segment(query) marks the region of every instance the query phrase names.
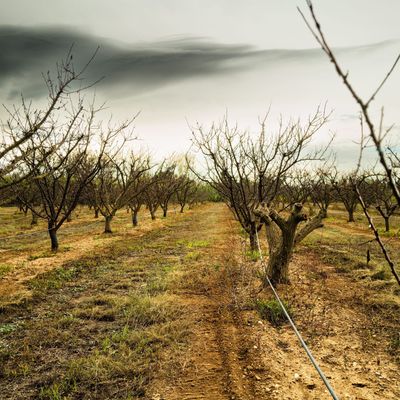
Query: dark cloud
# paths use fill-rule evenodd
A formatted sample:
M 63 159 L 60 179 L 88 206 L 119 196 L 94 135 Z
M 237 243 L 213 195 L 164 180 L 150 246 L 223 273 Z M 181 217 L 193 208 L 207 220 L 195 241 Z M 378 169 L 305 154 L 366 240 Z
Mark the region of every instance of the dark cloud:
M 26 97 L 35 97 L 44 94 L 44 86 L 40 79 L 41 73 L 45 72 L 66 55 L 69 48 L 74 45 L 73 52 L 77 68 L 88 60 L 98 46 L 101 46 L 99 52 L 87 71 L 87 78 L 93 80 L 104 77 L 99 87 L 107 90 L 115 89 L 121 92 L 137 93 L 158 88 L 170 83 L 186 79 L 247 69 L 261 64 L 295 60 L 299 61 L 322 56 L 319 49 L 293 50 L 258 50 L 246 45 L 229 45 L 214 43 L 202 38 L 178 38 L 171 40 L 140 44 L 133 46 L 96 37 L 83 32 L 56 28 L 23 28 L 2 26 L 0 30 L 0 86 L 8 98 L 13 98 L 23 92 Z M 363 48 L 357 48 L 360 52 Z
M 41 72 L 45 72 L 66 55 L 72 44 L 76 68 L 85 64 L 99 45 L 100 49 L 87 72 L 88 78 L 95 80 L 104 76 L 101 86 L 131 87 L 139 90 L 155 88 L 173 82 L 193 77 L 220 73 L 244 67 L 258 53 L 249 46 L 225 45 L 208 42 L 203 39 L 191 39 L 183 38 L 166 41 L 147 43 L 134 46 L 125 45 L 70 30 L 17 28 L 13 27 L 0 27 L 0 86 L 7 84 L 8 96 L 14 96 L 22 91 L 29 96 L 42 95 L 42 85 L 38 85 Z

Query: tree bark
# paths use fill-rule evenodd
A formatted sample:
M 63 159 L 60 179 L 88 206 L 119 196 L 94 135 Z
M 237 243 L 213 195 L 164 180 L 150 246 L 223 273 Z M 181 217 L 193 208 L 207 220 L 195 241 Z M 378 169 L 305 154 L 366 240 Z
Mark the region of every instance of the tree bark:
M 57 231 L 55 228 L 53 223 L 52 222 L 48 222 L 48 226 L 49 234 L 51 242 L 51 249 L 54 253 L 55 252 L 57 251 L 59 247 L 57 235 Z
M 32 218 L 31 222 L 31 226 L 35 226 L 38 225 L 38 218 L 37 214 L 36 214 L 33 212 L 31 212 Z
M 184 211 L 185 204 L 184 204 L 182 205 L 181 205 L 180 209 L 180 213 L 183 213 Z
M 99 218 L 99 210 L 100 212 L 99 208 L 95 208 L 95 214 L 94 218 L 97 218 L 95 219 Z
M 347 208 L 348 214 L 348 222 L 355 222 L 354 215 L 354 209 L 350 208 L 348 210 Z
M 111 224 L 112 218 L 114 217 L 110 216 L 106 216 L 105 219 L 105 228 L 104 233 L 112 233 Z
M 253 253 L 253 251 L 257 251 L 258 249 L 256 238 L 255 232 L 251 231 L 249 234 L 250 244 L 250 249 Z
M 390 231 L 390 229 L 389 216 L 384 216 L 385 226 L 385 231 L 388 232 Z
M 133 210 L 132 213 L 132 224 L 135 228 L 138 224 L 138 212 L 137 210 Z

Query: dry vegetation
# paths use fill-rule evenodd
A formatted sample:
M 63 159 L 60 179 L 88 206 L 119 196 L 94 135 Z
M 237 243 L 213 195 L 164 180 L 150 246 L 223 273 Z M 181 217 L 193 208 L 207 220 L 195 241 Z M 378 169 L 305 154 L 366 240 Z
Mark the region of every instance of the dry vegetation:
M 19 251 L 25 254 L 25 262 L 3 273 L 1 288 L 13 274 L 31 271 L 40 259 L 47 268 L 26 275 L 18 295 L 8 299 L 2 306 L 0 318 L 1 390 L 3 399 L 135 399 L 179 399 L 197 397 L 211 399 L 242 398 L 317 399 L 326 397 L 325 390 L 298 344 L 269 291 L 260 286 L 259 274 L 262 269 L 248 248 L 237 224 L 223 204 L 208 204 L 182 214 L 174 211 L 167 219 L 144 220 L 142 227 L 132 228 L 129 215 L 122 214 L 114 223 L 119 232 L 109 236 L 103 233 L 99 223 L 96 239 L 84 237 L 90 215 L 82 211 L 65 233 L 65 248 L 56 258 L 36 249 L 29 258 L 30 241 L 19 242 Z M 345 223 L 346 213 L 335 206 L 324 228 L 311 234 L 294 254 L 291 285 L 279 285 L 280 292 L 309 344 L 341 397 L 352 399 L 399 398 L 397 385 L 400 350 L 398 337 L 400 293 L 373 243 L 362 216 L 356 212 L 356 223 Z M 395 251 L 399 245 L 395 228 L 390 233 L 390 245 Z M 367 267 L 365 255 L 368 245 L 371 250 L 371 261 Z M 14 210 L 3 208 L 1 213 L 13 213 Z M 8 261 L 3 251 L 4 265 Z M 13 245 L 7 249 L 13 254 Z

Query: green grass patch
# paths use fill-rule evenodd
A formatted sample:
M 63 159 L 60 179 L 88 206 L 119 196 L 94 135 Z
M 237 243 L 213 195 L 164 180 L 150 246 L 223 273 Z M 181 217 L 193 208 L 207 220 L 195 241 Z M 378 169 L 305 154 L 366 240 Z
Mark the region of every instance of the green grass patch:
M 184 240 L 178 240 L 177 243 L 177 245 L 181 245 L 185 246 L 190 249 L 202 248 L 207 247 L 211 244 L 210 243 L 208 240 L 196 240 L 192 241 Z
M 74 279 L 78 274 L 78 268 L 74 267 L 62 267 L 48 273 L 40 275 L 34 279 L 29 282 L 29 286 L 33 289 L 39 292 L 42 292 L 53 289 L 58 289 L 64 286 L 65 283 Z
M 0 265 L 0 278 L 1 278 L 11 271 L 14 268 L 13 265 L 9 264 L 3 264 L 5 263 L 1 264 Z
M 382 269 L 381 269 L 370 276 L 371 280 L 390 280 L 392 276 L 390 272 L 386 270 Z
M 254 262 L 259 261 L 260 259 L 260 254 L 258 250 L 249 250 L 247 251 L 246 252 L 246 257 L 250 260 Z
M 0 324 L 0 335 L 6 335 L 13 332 L 18 329 L 18 324 L 14 323 L 3 323 L 5 324 Z
M 258 299 L 255 303 L 255 308 L 258 312 L 261 318 L 267 320 L 274 326 L 279 326 L 288 321 L 281 306 L 278 301 L 274 299 L 272 300 L 264 300 Z M 290 316 L 294 315 L 293 314 L 291 308 L 286 302 L 282 302 Z
M 189 331 L 186 322 L 177 319 L 181 314 L 181 310 L 173 303 L 173 299 L 163 296 L 156 298 L 137 295 L 125 298 L 119 305 L 124 313 L 126 323 L 117 330 L 105 336 L 98 344 L 97 348 L 85 357 L 76 358 L 69 362 L 65 371 L 57 380 L 46 384 L 40 390 L 40 399 L 47 400 L 81 398 L 82 394 L 87 394 L 87 387 L 91 388 L 91 395 L 96 399 L 96 393 L 102 393 L 103 398 L 112 398 L 112 393 L 104 392 L 112 389 L 108 382 L 119 382 L 120 387 L 126 381 L 126 398 L 134 398 L 143 397 L 148 384 L 160 366 L 160 355 L 162 349 L 167 348 L 170 353 L 185 347 Z
M 201 257 L 201 253 L 197 251 L 193 251 L 186 254 L 185 259 L 189 261 L 198 261 Z

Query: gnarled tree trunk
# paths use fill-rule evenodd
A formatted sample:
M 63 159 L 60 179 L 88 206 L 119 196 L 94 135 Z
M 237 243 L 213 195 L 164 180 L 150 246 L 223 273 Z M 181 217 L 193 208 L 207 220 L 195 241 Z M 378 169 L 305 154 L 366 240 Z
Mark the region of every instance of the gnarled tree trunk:
M 289 274 L 289 265 L 295 246 L 310 233 L 317 228 L 323 226 L 322 220 L 327 214 L 322 211 L 317 215 L 309 220 L 306 214 L 302 213 L 303 205 L 299 203 L 294 206 L 290 215 L 285 219 L 274 210 L 270 210 L 264 206 L 258 208 L 255 213 L 261 217 L 261 221 L 265 224 L 269 249 L 269 258 L 265 273 L 269 278 L 273 284 L 286 283 L 290 283 Z M 301 222 L 308 220 L 307 224 L 298 231 L 298 226 Z

